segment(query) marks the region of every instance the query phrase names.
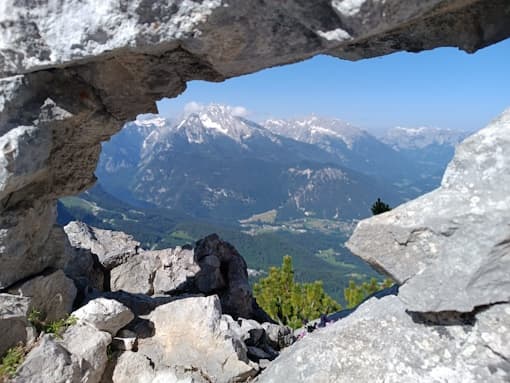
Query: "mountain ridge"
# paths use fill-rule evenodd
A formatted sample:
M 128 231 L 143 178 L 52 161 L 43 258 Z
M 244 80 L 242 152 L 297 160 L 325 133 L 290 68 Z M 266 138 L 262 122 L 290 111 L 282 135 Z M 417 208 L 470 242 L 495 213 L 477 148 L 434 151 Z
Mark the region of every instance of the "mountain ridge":
M 105 145 L 103 158 L 97 172 L 107 190 L 129 200 L 138 200 L 172 208 L 181 207 L 197 217 L 225 217 L 237 220 L 268 210 L 277 209 L 288 219 L 312 214 L 325 218 L 342 217 L 342 219 L 363 218 L 372 202 L 379 196 L 384 196 L 394 204 L 400 200 L 394 187 L 381 179 L 372 179 L 358 170 L 347 168 L 337 156 L 316 145 L 280 135 L 246 118 L 233 115 L 228 107 L 215 104 L 197 112 L 190 113 L 174 124 L 157 117 L 153 131 L 146 136 L 142 144 L 127 146 L 133 149 L 129 154 L 131 161 L 122 170 L 120 180 L 109 170 L 117 168 L 104 166 L 115 162 L 118 147 L 111 151 L 109 145 Z M 129 130 L 134 130 L 136 134 L 125 133 L 127 139 L 141 137 L 139 124 L 135 122 L 125 126 Z M 314 177 L 303 177 L 301 172 L 315 173 Z M 144 129 L 151 123 L 146 120 L 141 124 Z M 321 196 L 329 195 L 326 205 Z M 124 183 L 124 190 L 117 190 Z M 341 193 L 348 195 L 345 199 Z

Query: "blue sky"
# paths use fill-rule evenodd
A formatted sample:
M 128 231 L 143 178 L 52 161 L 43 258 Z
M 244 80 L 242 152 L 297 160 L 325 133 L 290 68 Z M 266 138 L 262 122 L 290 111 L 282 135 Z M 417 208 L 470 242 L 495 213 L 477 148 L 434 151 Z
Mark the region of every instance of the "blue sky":
M 212 102 L 245 107 L 248 111 L 248 118 L 258 121 L 270 118 L 283 118 L 300 117 L 312 114 L 339 118 L 362 128 L 376 132 L 395 126 L 430 126 L 472 131 L 481 128 L 510 105 L 510 39 L 471 54 L 467 54 L 454 48 L 441 48 L 416 54 L 402 53 L 355 62 L 351 62 L 325 56 L 320 56 L 300 63 L 273 68 L 218 83 L 195 81 L 189 83 L 186 92 L 174 99 L 164 99 L 158 103 L 160 113 L 172 117 L 180 114 L 187 103 L 194 102 L 208 104 Z

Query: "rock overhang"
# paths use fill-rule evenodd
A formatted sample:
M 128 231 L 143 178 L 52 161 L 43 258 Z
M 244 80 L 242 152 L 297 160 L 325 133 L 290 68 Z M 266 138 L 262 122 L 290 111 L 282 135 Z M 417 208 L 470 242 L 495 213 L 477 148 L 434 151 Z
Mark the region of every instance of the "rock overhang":
M 137 55 L 146 56 L 147 61 L 164 58 L 165 53 L 180 49 L 207 62 L 220 76 L 227 77 L 252 72 L 266 67 L 294 62 L 322 53 L 349 59 L 357 59 L 406 50 L 415 52 L 440 46 L 453 46 L 471 52 L 509 36 L 510 11 L 505 0 L 430 0 L 415 2 L 400 0 L 381 1 L 377 0 L 320 0 L 311 5 L 298 1 L 283 2 L 276 0 L 263 2 L 240 0 L 171 1 L 161 2 L 138 0 L 127 2 L 108 0 L 103 2 L 68 0 L 64 1 L 48 0 L 41 2 L 6 0 L 0 8 L 0 73 L 2 77 L 55 68 L 66 68 Z

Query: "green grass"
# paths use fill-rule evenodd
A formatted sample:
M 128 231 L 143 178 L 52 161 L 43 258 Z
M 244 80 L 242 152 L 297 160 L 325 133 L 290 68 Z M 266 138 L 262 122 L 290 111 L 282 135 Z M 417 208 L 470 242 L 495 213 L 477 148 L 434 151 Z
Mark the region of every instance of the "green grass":
M 0 366 L 0 382 L 6 382 L 10 378 L 14 377 L 19 366 L 23 363 L 25 356 L 25 349 L 22 345 L 18 345 L 7 350 L 6 354 L 4 356 L 1 361 Z
M 242 220 L 239 222 L 244 223 L 252 223 L 256 222 L 265 223 L 271 223 L 269 224 L 275 223 L 277 215 L 277 209 L 273 209 L 262 213 L 252 215 L 252 216 L 245 220 Z
M 39 333 L 43 332 L 47 334 L 53 334 L 57 337 L 60 338 L 62 334 L 68 327 L 73 325 L 77 323 L 77 318 L 71 315 L 61 319 L 52 321 L 48 321 L 44 319 L 45 315 L 39 311 L 34 309 L 29 314 L 28 319 L 36 329 Z
M 338 259 L 339 254 L 338 254 L 334 249 L 330 248 L 325 250 L 320 250 L 314 255 L 321 259 L 333 266 L 339 267 L 347 269 L 356 269 L 355 265 L 351 263 L 344 262 Z

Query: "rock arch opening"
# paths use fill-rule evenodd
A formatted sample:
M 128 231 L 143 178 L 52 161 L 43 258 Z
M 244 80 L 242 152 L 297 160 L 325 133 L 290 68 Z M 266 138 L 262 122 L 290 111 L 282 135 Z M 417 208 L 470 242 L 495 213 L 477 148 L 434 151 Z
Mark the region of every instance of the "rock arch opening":
M 403 50 L 418 51 L 439 46 L 454 46 L 472 52 L 510 36 L 510 10 L 506 1 L 429 0 L 421 3 L 398 1 L 319 1 L 311 7 L 300 2 L 198 1 L 147 4 L 140 0 L 128 3 L 107 2 L 96 8 L 93 2 L 66 1 L 62 4 L 50 0 L 40 3 L 7 1 L 0 5 L 0 132 L 0 290 L 4 291 L 17 282 L 49 268 L 64 267 L 66 242 L 62 230 L 54 226 L 57 198 L 82 192 L 94 182 L 93 174 L 100 152 L 100 143 L 118 131 L 124 122 L 142 113 L 155 111 L 154 100 L 182 93 L 188 80 L 199 79 L 218 81 L 272 66 L 298 61 L 322 53 L 353 60 Z M 376 263 L 407 283 L 398 300 L 363 310 L 343 324 L 357 334 L 372 334 L 364 325 L 380 309 L 388 320 L 400 323 L 392 329 L 421 347 L 416 350 L 399 349 L 398 356 L 405 362 L 389 372 L 386 348 L 369 351 L 377 356 L 370 371 L 358 362 L 353 373 L 362 381 L 388 372 L 390 381 L 406 377 L 461 376 L 463 381 L 508 378 L 507 330 L 492 343 L 480 334 L 496 334 L 494 323 L 508 324 L 508 199 L 509 121 L 508 112 L 464 144 L 446 175 L 441 189 L 390 214 L 361 224 L 350 242 L 350 247 L 371 262 Z M 481 358 L 471 359 L 451 339 L 465 339 L 455 327 L 447 337 L 435 336 L 429 327 L 424 338 L 404 314 L 406 309 L 418 312 L 471 311 L 480 305 L 489 307 L 479 315 L 472 341 Z M 260 381 L 281 381 L 290 378 L 288 365 L 294 366 L 301 355 L 299 349 L 268 369 Z M 415 368 L 420 355 L 436 354 L 446 348 L 448 352 L 427 367 Z M 324 377 L 321 366 L 309 366 L 305 376 Z M 65 352 L 55 345 L 55 354 L 79 352 L 68 345 Z M 291 369 L 299 382 L 305 378 L 298 367 Z M 90 379 L 95 382 L 103 360 L 92 371 Z M 341 368 L 328 371 L 328 377 L 342 376 Z M 403 269 L 406 260 L 416 257 L 409 270 Z M 98 343 L 109 342 L 105 331 Z M 380 242 L 366 241 L 377 233 Z M 164 321 L 165 313 L 159 313 L 155 321 Z M 370 338 L 354 344 L 370 345 Z M 218 303 L 206 301 L 204 305 L 211 308 Z M 466 242 L 479 244 L 466 250 Z M 432 339 L 436 348 L 424 345 Z M 458 215 L 460 209 L 468 209 L 465 215 Z M 341 342 L 329 348 L 335 351 Z M 349 353 L 367 352 L 367 348 Z

